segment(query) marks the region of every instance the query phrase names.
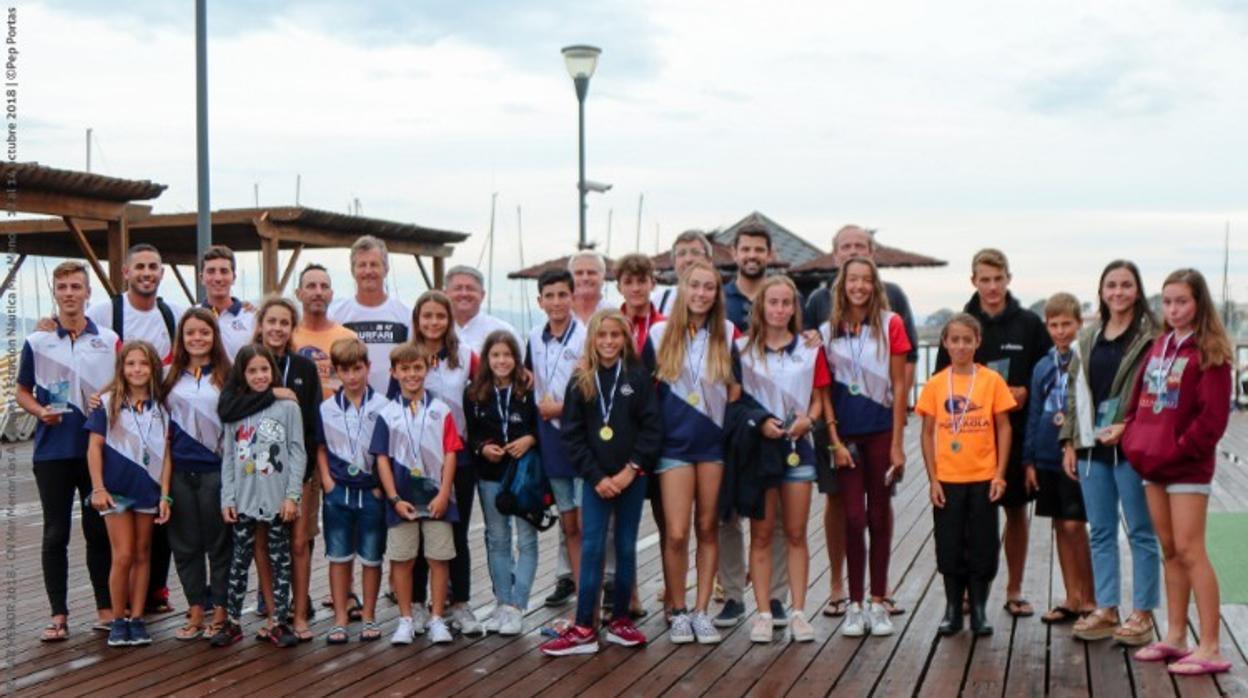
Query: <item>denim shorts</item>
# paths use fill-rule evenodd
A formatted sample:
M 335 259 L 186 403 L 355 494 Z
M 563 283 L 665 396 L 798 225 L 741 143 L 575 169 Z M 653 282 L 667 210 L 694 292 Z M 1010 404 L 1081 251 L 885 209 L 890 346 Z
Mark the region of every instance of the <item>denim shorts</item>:
M 1178 483 L 1164 484 L 1145 481 L 1142 483 L 1147 486 L 1155 486 L 1162 487 L 1167 494 L 1194 494 L 1210 496 L 1212 490 L 1211 483 L 1199 484 L 1201 483 Z
M 672 458 L 661 457 L 655 470 L 655 475 L 693 465 L 693 463 Z
M 816 482 L 816 470 L 814 464 L 800 464 L 796 466 L 789 466 L 784 469 L 783 482 L 788 483 Z
M 339 484 L 323 496 L 322 513 L 326 553 L 326 559 L 333 563 L 350 563 L 358 556 L 362 565 L 373 567 L 381 565 L 386 545 L 385 505 L 382 499 L 374 495 L 371 488 L 352 488 Z
M 579 477 L 551 477 L 549 480 L 557 509 L 560 514 L 569 513 L 581 507 L 583 479 Z

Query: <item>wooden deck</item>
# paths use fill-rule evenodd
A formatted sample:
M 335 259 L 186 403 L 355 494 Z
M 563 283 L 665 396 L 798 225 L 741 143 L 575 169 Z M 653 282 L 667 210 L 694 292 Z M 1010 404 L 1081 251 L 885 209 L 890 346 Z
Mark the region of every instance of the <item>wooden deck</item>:
M 610 647 L 592 657 L 549 659 L 539 654 L 540 626 L 570 609 L 553 611 L 540 605 L 553 583 L 554 532 L 542 536 L 541 563 L 522 637 L 457 638 L 453 644 L 435 647 L 420 639 L 410 648 L 394 648 L 386 641 L 362 645 L 354 639 L 346 646 L 329 646 L 323 641 L 332 617 L 322 608 L 313 626 L 318 639 L 288 651 L 249 640 L 215 651 L 204 642 L 182 643 L 172 638 L 182 613 L 148 619 L 156 643 L 146 648 L 110 649 L 87 625 L 93 615 L 78 531 L 70 555 L 71 640 L 43 646 L 36 638 L 47 614 L 39 561 L 40 513 L 28 464 L 28 444 L 20 447 L 11 546 L 17 557 L 5 560 L 7 620 L 4 692 L 26 695 L 199 695 L 224 691 L 234 694 L 492 696 L 653 695 L 850 696 L 881 695 L 1025 695 L 1172 696 L 1248 695 L 1248 606 L 1225 605 L 1222 612 L 1223 652 L 1236 664 L 1232 673 L 1217 679 L 1172 679 L 1162 667 L 1131 662 L 1125 651 L 1109 642 L 1086 644 L 1071 639 L 1069 625 L 1050 629 L 1034 617 L 1013 622 L 1001 608 L 1005 570 L 998 577 L 990 607 L 997 634 L 977 641 L 967 633 L 938 641 L 935 629 L 944 606 L 942 585 L 936 575 L 925 480 L 913 436 L 909 443 L 911 468 L 895 500 L 896 529 L 891 570 L 897 598 L 909 611 L 896 619 L 898 632 L 887 638 L 847 639 L 838 634 L 838 620 L 818 615 L 829 589 L 818 496 L 810 519 L 811 572 L 808 604 L 818 636 L 814 643 L 754 645 L 748 639 L 748 621 L 725 633 L 722 645 L 674 647 L 665 637 L 665 625 L 654 598 L 661 583 L 657 537 L 647 514 L 638 546 L 642 600 L 652 612 L 639 625 L 653 642 L 642 650 Z M 1248 415 L 1235 415 L 1224 447 L 1211 505 L 1217 511 L 1248 511 Z M 1062 597 L 1061 579 L 1046 521 L 1039 520 L 1033 530 L 1025 592 L 1039 612 Z M 492 605 L 478 512 L 474 534 L 474 606 L 482 616 Z M 311 593 L 316 600 L 327 594 L 327 577 L 319 544 Z M 378 611 L 388 637 L 398 609 L 383 600 Z M 260 621 L 248 612 L 246 624 L 249 637 Z M 173 574 L 175 606 L 186 608 Z

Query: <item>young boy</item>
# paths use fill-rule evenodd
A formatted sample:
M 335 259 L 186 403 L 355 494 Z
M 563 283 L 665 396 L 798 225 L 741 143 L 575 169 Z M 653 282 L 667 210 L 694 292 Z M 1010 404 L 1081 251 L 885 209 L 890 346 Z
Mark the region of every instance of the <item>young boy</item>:
M 579 566 L 581 543 L 579 512 L 582 483 L 563 448 L 560 433 L 564 397 L 569 380 L 580 361 L 586 344 L 586 328 L 572 316 L 572 300 L 575 287 L 571 273 L 565 270 L 554 270 L 542 274 L 538 281 L 538 302 L 549 322 L 533 331 L 527 344 L 524 366 L 533 374 L 533 389 L 538 401 L 538 440 L 540 452 L 560 516 L 564 547 L 560 550 L 555 591 L 546 599 L 547 606 L 560 606 L 575 597 L 575 579 L 579 579 Z
M 642 254 L 630 254 L 622 257 L 616 263 L 617 286 L 625 301 L 620 310 L 631 322 L 634 342 L 639 354 L 643 350 L 651 327 L 656 323 L 665 319 L 650 299 L 655 286 L 654 266 L 650 258 Z
M 987 248 L 977 252 L 972 259 L 972 283 L 976 291 L 963 310 L 975 318 L 982 328 L 982 339 L 974 357 L 975 362 L 993 370 L 1005 380 L 1017 406 L 1009 416 L 1014 439 L 1009 453 L 1005 493 L 997 503 L 1005 510 L 1004 551 L 1007 565 L 1006 610 L 1014 617 L 1028 617 L 1034 614 L 1033 606 L 1021 595 L 1028 543 L 1027 505 L 1034 495 L 1026 486 L 1022 457 L 1022 448 L 1027 420 L 1026 409 L 1028 390 L 1035 365 L 1050 349 L 1051 343 L 1042 320 L 1019 303 L 1008 290 L 1012 277 L 1006 255 L 999 250 Z M 949 365 L 949 354 L 943 346 L 938 351 L 936 366 L 938 371 Z
M 449 405 L 423 390 L 431 358 L 424 346 L 405 343 L 392 349 L 389 356 L 391 376 L 399 383 L 400 395 L 386 405 L 376 421 L 369 451 L 377 457 L 377 470 L 387 502 L 388 541 L 386 554 L 391 563 L 391 579 L 400 609 L 399 623 L 391 639 L 392 644 L 410 644 L 416 631 L 412 615 L 413 575 L 414 561 L 423 541 L 423 552 L 429 564 L 431 576 L 432 617 L 427 628 L 434 643 L 449 643 L 452 639 L 443 617 L 448 587 L 449 561 L 456 556 L 451 523 L 458 520 L 453 488 L 457 452 L 463 448 Z
M 1067 418 L 1067 401 L 1072 383 L 1069 374 L 1073 355 L 1071 347 L 1082 324 L 1080 304 L 1072 294 L 1058 292 L 1048 300 L 1044 309 L 1046 327 L 1054 346 L 1035 366 L 1030 385 L 1025 436 L 1022 456 L 1028 489 L 1036 492 L 1035 515 L 1051 517 L 1066 593 L 1065 602 L 1049 610 L 1040 619 L 1046 623 L 1064 623 L 1074 621 L 1081 615 L 1096 609 L 1091 580 L 1091 564 L 1086 514 L 1080 484 L 1062 471 L 1062 451 L 1058 435 Z
M 317 464 L 324 495 L 322 510 L 325 533 L 326 556 L 330 564 L 331 593 L 334 601 L 335 624 L 327 637 L 328 644 L 342 644 L 348 641 L 346 628 L 350 619 L 348 606 L 354 559 L 358 557 L 363 568 L 363 598 L 361 642 L 380 639 L 380 630 L 375 621 L 375 608 L 380 585 L 382 558 L 386 544 L 385 505 L 373 493 L 379 486 L 375 468 L 376 457 L 368 451 L 379 416 L 389 403 L 368 386 L 370 367 L 367 345 L 356 338 L 343 338 L 330 345 L 330 360 L 342 386 L 320 405 L 321 419 L 318 437 Z

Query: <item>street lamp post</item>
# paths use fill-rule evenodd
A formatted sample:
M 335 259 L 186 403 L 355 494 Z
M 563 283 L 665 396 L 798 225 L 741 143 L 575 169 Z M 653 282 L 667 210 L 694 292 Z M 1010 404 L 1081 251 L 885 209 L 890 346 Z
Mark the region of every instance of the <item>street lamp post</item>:
M 586 235 L 586 199 L 587 189 L 585 175 L 585 144 L 584 105 L 590 79 L 594 73 L 601 49 L 586 45 L 574 45 L 563 48 L 562 52 L 568 72 L 573 80 L 578 101 L 579 145 L 579 170 L 578 189 L 579 211 L 579 234 L 578 249 L 585 249 L 589 247 Z

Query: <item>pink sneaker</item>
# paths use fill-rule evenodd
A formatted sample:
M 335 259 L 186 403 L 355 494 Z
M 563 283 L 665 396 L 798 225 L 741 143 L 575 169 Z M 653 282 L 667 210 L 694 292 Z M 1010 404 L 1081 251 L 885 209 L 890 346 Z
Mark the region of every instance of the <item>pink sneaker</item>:
M 621 646 L 630 647 L 644 645 L 647 641 L 645 635 L 640 631 L 636 627 L 628 617 L 620 617 L 612 620 L 608 626 L 607 635 L 607 641 Z
M 599 647 L 596 633 L 590 628 L 573 625 L 560 636 L 541 645 L 540 651 L 547 656 L 563 656 L 583 654 L 593 654 L 598 652 Z

